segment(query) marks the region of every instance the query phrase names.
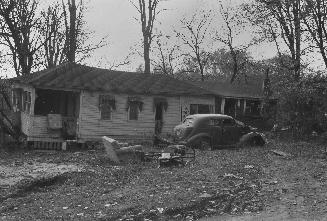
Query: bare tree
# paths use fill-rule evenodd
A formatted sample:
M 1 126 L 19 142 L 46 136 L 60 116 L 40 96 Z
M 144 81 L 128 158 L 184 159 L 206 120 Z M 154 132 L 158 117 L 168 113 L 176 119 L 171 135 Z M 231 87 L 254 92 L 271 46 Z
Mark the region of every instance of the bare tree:
M 86 23 L 84 19 L 85 3 L 81 0 L 77 5 L 74 0 L 68 0 L 66 4 L 63 0 L 61 3 L 57 2 L 54 6 L 49 6 L 47 10 L 42 13 L 42 24 L 40 30 L 42 38 L 45 42 L 44 45 L 43 56 L 45 60 L 44 63 L 46 67 L 52 67 L 67 61 L 71 62 L 82 61 L 89 56 L 90 56 L 93 51 L 106 45 L 106 37 L 102 38 L 98 43 L 94 43 L 86 44 L 86 41 L 92 37 L 92 32 L 89 32 L 85 26 Z
M 81 16 L 83 16 L 83 9 L 81 6 L 78 17 L 77 16 L 77 12 L 76 1 L 74 0 L 67 0 L 68 4 L 68 7 L 69 15 L 68 15 L 65 4 L 63 1 L 62 4 L 64 9 L 64 13 L 66 32 L 66 43 L 65 52 L 67 59 L 71 62 L 75 62 L 76 58 L 77 40 L 78 33 L 79 29 L 82 24 Z M 80 0 L 82 6 L 82 0 L 81 1 Z M 68 22 L 68 18 L 69 16 L 69 20 Z
M 174 75 L 175 71 L 176 68 L 178 64 L 177 63 L 178 58 L 180 58 L 179 51 L 179 46 L 177 45 L 169 45 L 169 42 L 168 42 L 171 37 L 172 36 L 163 36 L 163 34 L 159 34 L 156 41 L 156 46 L 155 44 L 154 48 L 157 53 L 157 59 L 153 59 L 152 61 L 155 70 L 167 75 Z
M 150 63 L 151 63 L 150 56 L 151 45 L 153 38 L 153 31 L 154 23 L 156 19 L 158 14 L 161 11 L 158 11 L 158 5 L 160 1 L 161 0 L 138 0 L 138 4 L 133 2 L 134 1 L 130 0 L 131 4 L 136 8 L 140 16 L 141 27 L 143 36 L 143 47 L 144 67 L 144 71 L 145 73 L 149 73 L 151 72 L 151 68 Z
M 37 52 L 42 45 L 42 43 L 37 35 L 37 31 L 36 31 L 39 26 L 39 19 L 36 14 L 38 7 L 38 0 L 0 0 L 0 37 L 1 39 L 0 44 L 4 45 L 9 49 L 11 58 L 15 72 L 17 76 L 30 74 L 32 68 L 35 64 L 34 62 L 34 58 Z
M 282 56 L 281 47 L 279 44 L 278 40 L 280 37 L 286 45 L 292 59 L 292 65 L 283 65 L 288 67 L 289 69 L 293 70 L 293 76 L 294 80 L 299 81 L 301 74 L 301 56 L 303 52 L 301 48 L 302 39 L 301 18 L 301 0 L 256 0 L 254 4 L 248 5 L 245 9 L 249 11 L 248 15 L 253 18 L 252 20 L 254 24 L 258 25 L 263 28 L 266 35 L 270 35 L 270 39 L 274 41 L 277 47 L 278 54 Z
M 327 56 L 326 52 L 327 36 L 327 24 L 326 26 L 327 18 L 327 2 L 324 0 L 304 0 L 304 5 L 303 10 L 304 8 L 302 19 L 304 25 L 311 38 L 312 43 L 318 48 L 323 59 L 326 69 L 327 67 Z
M 62 63 L 66 60 L 64 52 L 66 37 L 63 26 L 64 26 L 63 22 L 64 16 L 60 9 L 60 5 L 61 4 L 57 3 L 53 6 L 49 6 L 47 10 L 42 12 L 42 22 L 39 30 L 41 35 L 45 40 L 43 53 L 44 63 L 47 68 L 50 68 Z
M 201 74 L 201 80 L 204 81 L 204 73 L 205 67 L 208 61 L 210 53 L 209 53 L 204 50 L 206 42 L 205 42 L 211 22 L 211 12 L 207 13 L 203 12 L 200 17 L 197 17 L 197 14 L 194 14 L 190 20 L 188 20 L 185 18 L 181 20 L 182 30 L 180 31 L 175 30 L 177 37 L 181 39 L 184 44 L 190 49 L 191 49 L 191 53 L 187 54 L 187 56 L 193 57 L 196 61 L 199 70 Z
M 231 84 L 238 76 L 239 78 L 242 74 L 247 82 L 246 69 L 246 65 L 248 61 L 244 55 L 249 47 L 257 43 L 258 43 L 258 39 L 253 38 L 250 42 L 247 43 L 243 40 L 241 45 L 235 43 L 235 40 L 239 35 L 244 27 L 244 21 L 242 21 L 242 17 L 238 13 L 236 8 L 224 7 L 220 2 L 219 7 L 219 12 L 223 19 L 224 24 L 216 33 L 214 39 L 224 44 L 228 49 L 230 53 L 232 60 L 233 73 L 230 79 Z

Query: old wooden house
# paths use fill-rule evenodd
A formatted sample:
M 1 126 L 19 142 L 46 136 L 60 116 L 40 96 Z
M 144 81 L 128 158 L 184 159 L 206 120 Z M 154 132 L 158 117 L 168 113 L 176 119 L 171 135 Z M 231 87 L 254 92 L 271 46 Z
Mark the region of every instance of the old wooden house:
M 156 133 L 166 135 L 171 133 L 174 126 L 180 123 L 183 118 L 191 113 L 214 113 L 215 107 L 215 97 L 212 92 L 189 83 L 175 79 L 169 76 L 161 75 L 115 71 L 86 66 L 74 63 L 67 63 L 51 69 L 44 70 L 33 74 L 12 79 L 12 98 L 14 109 L 20 115 L 22 131 L 26 134 L 28 142 L 61 142 L 65 140 L 75 140 L 82 142 L 98 139 L 104 135 L 119 139 L 149 139 Z

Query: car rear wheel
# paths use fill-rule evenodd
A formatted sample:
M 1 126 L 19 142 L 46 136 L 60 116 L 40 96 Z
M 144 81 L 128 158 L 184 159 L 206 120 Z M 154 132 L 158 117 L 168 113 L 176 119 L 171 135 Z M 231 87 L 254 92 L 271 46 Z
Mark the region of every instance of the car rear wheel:
M 200 138 L 199 145 L 199 149 L 202 150 L 211 150 L 212 148 L 210 140 L 207 138 L 202 138 L 201 140 Z

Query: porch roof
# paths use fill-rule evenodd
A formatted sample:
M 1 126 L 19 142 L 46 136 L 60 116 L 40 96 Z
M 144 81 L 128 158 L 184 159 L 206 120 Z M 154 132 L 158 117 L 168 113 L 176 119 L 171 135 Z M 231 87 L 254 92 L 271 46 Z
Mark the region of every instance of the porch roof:
M 138 73 L 103 69 L 74 63 L 65 63 L 54 68 L 43 70 L 30 75 L 13 78 L 12 81 L 23 84 L 31 85 L 35 87 L 54 89 L 72 89 L 98 91 L 105 91 L 118 93 L 137 94 L 169 95 L 214 95 L 212 92 L 187 82 L 176 79 L 166 75 Z
M 203 82 L 197 81 L 191 81 L 192 84 L 204 89 L 204 88 L 209 91 L 219 96 L 228 97 L 243 98 L 262 99 L 264 96 L 263 85 L 263 81 L 250 81 L 246 84 L 233 83 L 220 81 L 207 81 Z

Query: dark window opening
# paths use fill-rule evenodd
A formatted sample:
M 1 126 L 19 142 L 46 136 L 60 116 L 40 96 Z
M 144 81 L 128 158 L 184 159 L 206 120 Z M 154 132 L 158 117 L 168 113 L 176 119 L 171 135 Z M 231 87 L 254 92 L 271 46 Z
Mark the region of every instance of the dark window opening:
M 155 107 L 155 134 L 160 134 L 162 132 L 163 124 L 163 113 L 164 105 L 161 103 L 157 103 Z
M 246 115 L 251 116 L 260 116 L 261 107 L 261 103 L 262 102 L 253 100 L 251 101 L 252 100 L 248 101 L 250 100 L 246 101 L 246 109 L 245 111 Z
M 66 91 L 50 90 L 40 89 L 36 89 L 36 97 L 34 111 L 35 115 L 47 116 L 49 114 L 59 114 L 65 117 L 78 117 L 79 109 L 79 93 L 75 92 Z
M 226 98 L 225 101 L 224 114 L 235 117 L 236 115 L 236 110 L 237 100 L 235 99 L 230 98 Z
M 27 112 L 25 113 L 30 113 L 31 103 L 31 92 L 25 91 L 24 90 L 23 97 L 23 111 Z
M 107 120 L 111 120 L 112 118 L 112 113 L 114 109 L 115 111 L 116 106 L 114 97 L 110 95 L 100 95 L 99 98 L 99 104 L 101 119 Z
M 139 108 L 139 107 L 138 103 L 136 103 L 132 102 L 129 106 L 129 120 L 138 120 Z
M 17 112 L 22 110 L 22 96 L 23 90 L 19 88 L 15 88 L 17 89 L 13 89 L 13 109 L 16 113 Z
M 190 107 L 190 113 L 191 115 L 196 114 L 208 114 L 213 112 L 213 107 L 212 105 L 202 104 L 191 104 Z
M 100 111 L 101 115 L 101 119 L 107 120 L 111 120 L 112 118 L 112 110 L 110 106 L 106 108 L 102 108 Z

